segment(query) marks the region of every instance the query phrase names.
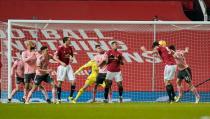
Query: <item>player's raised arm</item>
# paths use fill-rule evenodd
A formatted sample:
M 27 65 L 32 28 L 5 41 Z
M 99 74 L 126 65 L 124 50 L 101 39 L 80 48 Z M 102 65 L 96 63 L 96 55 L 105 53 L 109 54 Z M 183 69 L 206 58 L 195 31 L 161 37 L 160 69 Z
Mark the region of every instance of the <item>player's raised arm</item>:
M 151 54 L 157 54 L 158 52 L 155 48 L 151 51 L 149 51 L 144 47 L 146 46 L 141 46 L 140 48 L 143 52 Z
M 74 75 L 76 75 L 86 68 L 93 66 L 92 65 L 93 60 L 90 60 L 90 61 L 86 63 L 86 64 L 82 66 L 77 70 L 75 71 Z

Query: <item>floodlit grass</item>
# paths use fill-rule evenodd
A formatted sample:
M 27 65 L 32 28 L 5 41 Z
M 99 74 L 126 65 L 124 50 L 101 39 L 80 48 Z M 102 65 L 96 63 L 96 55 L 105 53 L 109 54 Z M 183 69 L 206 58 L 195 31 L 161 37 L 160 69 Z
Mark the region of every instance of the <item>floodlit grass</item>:
M 59 105 L 55 104 L 31 104 L 27 105 L 23 104 L 0 104 L 0 118 L 3 119 L 210 119 L 210 103 L 202 103 L 198 104 L 188 103 L 175 103 L 171 104 L 165 103 L 121 103 L 123 104 L 118 103 L 106 104 L 100 103 L 88 104 L 82 103 L 74 104 L 64 103 Z

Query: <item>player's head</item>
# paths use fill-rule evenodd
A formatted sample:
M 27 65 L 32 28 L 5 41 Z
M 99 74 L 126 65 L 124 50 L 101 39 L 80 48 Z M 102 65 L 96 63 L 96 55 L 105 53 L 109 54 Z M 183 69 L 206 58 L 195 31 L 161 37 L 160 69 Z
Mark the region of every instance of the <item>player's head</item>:
M 159 43 L 160 46 L 165 47 L 166 47 L 167 44 L 166 41 L 162 40 L 160 40 Z
M 112 49 L 116 50 L 118 47 L 118 43 L 116 41 L 112 41 L 111 44 Z
M 101 45 L 97 44 L 96 46 L 95 44 L 95 48 L 97 52 L 98 53 L 99 53 L 103 54 L 104 52 L 104 51 L 101 47 Z
M 36 44 L 32 41 L 30 40 L 26 42 L 26 46 L 28 50 L 35 50 L 36 46 Z
M 48 54 L 48 47 L 46 46 L 42 46 L 40 49 L 41 54 L 46 55 Z
M 63 43 L 67 45 L 70 45 L 70 38 L 68 37 L 64 37 L 63 39 Z
M 176 51 L 176 49 L 175 45 L 170 45 L 168 48 L 173 51 Z
M 160 45 L 158 41 L 154 41 L 152 45 L 152 48 L 154 48 Z

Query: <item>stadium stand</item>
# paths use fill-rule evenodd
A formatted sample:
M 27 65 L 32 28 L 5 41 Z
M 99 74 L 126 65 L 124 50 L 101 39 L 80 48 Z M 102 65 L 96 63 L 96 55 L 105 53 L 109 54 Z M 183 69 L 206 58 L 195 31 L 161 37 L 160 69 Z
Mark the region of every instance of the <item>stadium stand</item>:
M 110 1 L 70 1 L 63 0 L 61 1 L 48 0 L 38 1 L 33 0 L 21 1 L 16 0 L 12 1 L 1 1 L 0 7 L 0 11 L 4 11 L 6 13 L 0 15 L 0 20 L 3 21 L 14 18 L 19 19 L 32 19 L 33 16 L 35 16 L 39 19 L 89 19 L 112 20 L 151 20 L 154 16 L 158 16 L 162 20 L 189 20 L 184 14 L 183 10 L 192 10 L 192 0 L 183 0 L 185 1 L 177 0 L 174 1 L 170 0 L 158 1 L 154 0 L 144 1 L 141 0 L 137 1 L 116 1 L 118 0 Z M 24 15 L 23 13 L 24 10 Z

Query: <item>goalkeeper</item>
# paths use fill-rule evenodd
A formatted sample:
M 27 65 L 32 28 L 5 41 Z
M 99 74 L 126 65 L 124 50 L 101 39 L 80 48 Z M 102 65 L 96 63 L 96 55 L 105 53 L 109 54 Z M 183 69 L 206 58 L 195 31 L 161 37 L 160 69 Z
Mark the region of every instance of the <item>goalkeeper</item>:
M 96 61 L 92 60 L 89 61 L 84 65 L 79 68 L 74 74 L 75 75 L 76 75 L 80 72 L 86 68 L 91 68 L 91 73 L 87 78 L 87 80 L 86 80 L 84 85 L 79 91 L 77 95 L 73 101 L 72 102 L 72 103 L 76 103 L 77 100 L 86 89 L 90 86 L 96 82 L 96 78 L 98 75 L 99 69 L 97 64 Z

